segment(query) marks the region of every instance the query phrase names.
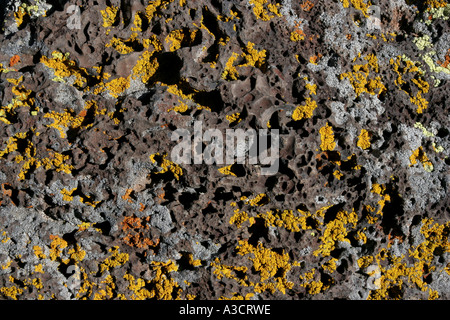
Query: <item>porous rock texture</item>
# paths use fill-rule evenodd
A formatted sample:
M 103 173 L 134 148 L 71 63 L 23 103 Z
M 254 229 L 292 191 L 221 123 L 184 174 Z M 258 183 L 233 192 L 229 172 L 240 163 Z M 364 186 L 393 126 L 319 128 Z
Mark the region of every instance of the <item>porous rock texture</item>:
M 449 122 L 448 103 L 450 71 L 450 5 L 444 0 L 350 0 L 238 0 L 42 1 L 9 1 L 1 8 L 0 63 L 0 299 L 407 299 L 450 299 Z M 261 164 L 188 164 L 172 162 L 171 153 L 178 142 L 171 139 L 176 129 L 187 129 L 193 137 L 196 120 L 206 129 L 280 130 L 279 169 L 274 175 L 261 175 Z

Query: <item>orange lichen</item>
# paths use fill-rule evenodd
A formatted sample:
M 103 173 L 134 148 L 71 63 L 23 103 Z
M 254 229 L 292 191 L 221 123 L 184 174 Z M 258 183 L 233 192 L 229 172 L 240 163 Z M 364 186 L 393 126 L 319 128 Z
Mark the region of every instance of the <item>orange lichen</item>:
M 144 231 L 149 229 L 150 217 L 139 218 L 133 215 L 134 216 L 129 216 L 123 218 L 121 230 L 125 233 L 123 240 L 127 245 L 134 247 L 141 248 L 154 247 L 158 246 L 160 240 L 158 239 L 154 241 L 144 235 Z
M 302 9 L 302 10 L 307 12 L 311 10 L 314 6 L 314 3 L 308 0 L 304 0 L 300 6 Z
M 125 193 L 122 197 L 123 200 L 127 200 L 130 204 L 132 201 L 132 199 L 131 194 L 133 193 L 133 189 L 127 189 Z
M 12 67 L 16 64 L 20 62 L 21 60 L 20 61 L 20 57 L 19 55 L 15 55 L 10 58 L 9 66 Z
M 448 49 L 447 54 L 445 56 L 445 61 L 443 62 L 439 60 L 439 61 L 436 62 L 440 65 L 440 66 L 444 68 L 448 68 L 448 67 L 450 64 L 450 49 Z

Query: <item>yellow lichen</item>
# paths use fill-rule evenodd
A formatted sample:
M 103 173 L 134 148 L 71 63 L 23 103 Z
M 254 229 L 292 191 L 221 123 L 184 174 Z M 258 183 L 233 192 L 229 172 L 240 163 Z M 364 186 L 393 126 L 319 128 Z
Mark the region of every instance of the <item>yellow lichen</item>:
M 189 260 L 189 264 L 193 266 L 193 267 L 197 267 L 202 265 L 202 263 L 200 259 L 194 259 L 194 258 L 193 254 L 189 254 L 188 256 Z
M 230 114 L 232 115 L 227 115 L 226 118 L 230 123 L 231 124 L 236 124 L 241 122 L 242 120 L 242 118 L 240 118 L 241 113 L 237 112 L 239 113 Z
M 298 30 L 291 32 L 290 36 L 290 40 L 296 42 L 300 41 L 305 39 L 305 33 L 304 35 L 303 31 L 300 30 L 296 31 Z
M 366 268 L 370 266 L 373 262 L 373 256 L 364 256 L 360 258 L 357 261 L 359 268 Z
M 257 19 L 260 19 L 264 21 L 268 21 L 275 17 L 280 17 L 282 16 L 279 12 L 278 10 L 280 6 L 279 2 L 274 4 L 270 3 L 268 5 L 268 0 L 250 0 L 249 3 L 254 6 L 253 7 L 253 12 Z
M 159 66 L 159 64 L 156 58 L 154 58 L 152 53 L 148 51 L 145 51 L 137 62 L 135 66 L 133 68 L 133 73 L 132 78 L 134 79 L 137 77 L 141 78 L 142 83 L 148 83 L 151 78 L 156 72 Z
M 311 225 L 307 223 L 309 221 L 317 223 L 313 217 L 311 213 L 302 211 L 298 209 L 298 215 L 294 214 L 293 210 L 271 210 L 264 213 L 259 213 L 256 217 L 264 219 L 266 226 L 271 226 L 282 227 L 292 232 L 298 232 L 304 230 L 312 229 Z
M 20 28 L 26 20 L 27 15 L 29 18 L 29 14 L 26 9 L 26 5 L 24 2 L 21 6 L 20 5 L 15 13 L 14 11 L 14 17 L 16 21 L 17 26 Z
M 246 61 L 246 64 L 242 65 L 243 66 L 253 66 L 259 68 L 260 68 L 264 65 L 266 56 L 266 50 L 263 50 L 259 51 L 254 48 L 255 44 L 251 42 L 248 42 L 246 47 L 244 49 L 242 56 Z
M 179 270 L 178 267 L 174 262 L 169 260 L 168 262 L 158 262 L 152 261 L 151 266 L 155 274 L 154 278 L 149 281 L 142 279 L 136 279 L 128 273 L 123 276 L 129 282 L 128 289 L 133 292 L 131 299 L 138 300 L 150 299 L 165 300 L 172 300 L 174 297 L 178 299 L 181 293 L 181 289 L 178 285 L 176 281 L 169 277 L 169 273 Z M 152 289 L 147 289 L 147 287 L 151 287 Z
M 333 173 L 333 174 L 336 178 L 336 179 L 340 180 L 341 179 L 343 175 L 341 171 L 337 170 L 336 169 Z
M 348 79 L 353 87 L 355 92 L 358 97 L 365 92 L 371 95 L 379 95 L 387 90 L 381 80 L 381 76 L 377 76 L 371 80 L 369 77 L 370 73 L 379 73 L 378 58 L 373 54 L 369 54 L 363 59 L 367 61 L 367 63 L 362 65 L 356 64 L 352 66 L 353 72 L 344 73 L 340 75 L 340 79 L 348 78 Z
M 68 157 L 58 153 L 52 153 L 49 158 L 36 159 L 36 148 L 31 140 L 33 132 L 36 136 L 40 135 L 33 129 L 25 133 L 18 133 L 14 136 L 9 138 L 6 148 L 2 151 L 0 151 L 0 159 L 13 152 L 19 151 L 18 145 L 22 145 L 20 154 L 14 157 L 14 162 L 19 163 L 24 162 L 21 171 L 18 176 L 20 180 L 24 180 L 29 171 L 37 169 L 43 165 L 47 170 L 51 169 L 55 169 L 59 172 L 60 171 L 70 174 L 73 167 L 70 165 L 64 163 L 64 161 L 68 160 Z
M 15 286 L 9 286 L 11 287 L 6 287 L 0 288 L 0 292 L 3 296 L 8 297 L 14 300 L 17 300 L 17 296 L 23 294 L 23 290 Z
M 231 224 L 235 224 L 239 229 L 245 221 L 250 221 L 250 225 L 254 223 L 254 218 L 250 218 L 247 212 L 243 211 L 238 210 L 240 209 L 236 209 L 234 210 L 235 214 L 230 218 L 229 223 Z
M 383 210 L 386 204 L 386 201 L 391 201 L 391 199 L 390 195 L 386 193 L 386 187 L 383 185 L 379 185 L 381 184 L 374 183 L 372 186 L 371 192 L 374 193 L 375 193 L 381 196 L 381 198 L 378 202 L 379 207 L 376 213 L 377 214 L 382 216 L 383 214 Z M 375 211 L 375 210 L 376 209 L 372 210 Z
M 175 0 L 156 0 L 152 1 L 149 1 L 149 2 L 145 9 L 145 15 L 150 23 L 155 16 L 159 16 L 160 14 L 159 12 L 164 9 L 167 8 L 168 4 L 169 4 Z
M 411 166 L 415 165 L 418 160 L 423 166 L 426 172 L 431 172 L 435 169 L 432 163 L 427 156 L 422 147 L 417 148 L 412 154 L 409 159 L 410 159 Z
M 312 295 L 317 294 L 327 289 L 330 285 L 325 286 L 321 281 L 318 281 L 314 280 L 314 276 L 316 272 L 316 271 L 315 267 L 309 272 L 307 272 L 299 277 L 301 281 L 303 282 L 299 285 L 305 288 L 307 293 Z
M 49 170 L 54 168 L 57 172 L 63 172 L 67 174 L 71 174 L 74 167 L 73 165 L 70 165 L 66 163 L 70 158 L 68 155 L 64 155 L 56 152 L 53 152 L 50 157 L 46 158 L 43 158 L 40 162 L 39 166 L 41 165 L 45 167 L 45 169 Z
M 165 40 L 166 43 L 170 43 L 170 47 L 169 51 L 175 51 L 179 49 L 184 45 L 188 45 L 193 42 L 197 36 L 197 30 L 192 31 L 192 32 L 188 30 L 172 30 L 167 36 Z
M 282 252 L 281 254 L 264 247 L 260 242 L 256 247 L 250 244 L 246 241 L 241 240 L 236 248 L 239 255 L 245 256 L 250 255 L 248 258 L 253 264 L 252 268 L 260 275 L 260 282 L 255 284 L 250 283 L 255 289 L 256 292 L 262 292 L 268 290 L 273 293 L 277 290 L 284 294 L 287 289 L 292 289 L 293 285 L 293 282 L 288 281 L 286 277 L 287 273 L 293 266 L 289 263 L 289 254 Z
M 369 132 L 365 129 L 362 129 L 360 134 L 358 138 L 357 146 L 364 150 L 370 148 L 371 144 L 370 140 L 370 136 Z
M 2 231 L 1 236 L 1 243 L 6 243 L 10 240 L 12 239 L 8 237 L 7 238 L 7 233 L 6 231 Z
M 2 263 L 1 268 L 3 270 L 5 270 L 9 269 L 13 261 L 14 260 L 10 260 L 5 264 L 3 265 Z
M 32 97 L 32 90 L 26 90 L 22 85 L 20 88 L 16 85 L 10 90 L 15 96 L 9 104 L 5 106 L 0 107 L 0 120 L 7 124 L 11 124 L 11 122 L 16 114 L 15 109 L 19 107 L 25 107 L 30 108 L 31 115 L 36 115 L 39 108 L 35 106 L 35 98 Z
M 338 260 L 339 259 L 333 258 L 331 258 L 331 259 L 322 265 L 322 268 L 327 271 L 327 272 L 332 273 L 335 271 L 336 271 L 337 266 L 336 264 Z
M 69 59 L 69 53 L 64 54 L 58 51 L 52 51 L 52 58 L 50 59 L 43 55 L 40 61 L 41 62 L 53 70 L 55 77 L 53 81 L 65 82 L 64 78 L 67 78 L 73 76 L 74 78 L 74 85 L 79 88 L 83 88 L 87 84 L 88 74 L 85 68 L 81 68 L 77 67 L 75 61 Z
M 44 273 L 43 266 L 42 264 L 39 264 L 35 266 L 34 271 L 37 273 Z
M 50 255 L 49 255 L 51 260 L 54 261 L 59 258 L 62 252 L 62 250 L 66 248 L 68 244 L 65 240 L 58 236 L 52 235 L 49 236 L 52 241 L 50 245 Z
M 156 153 L 149 156 L 152 163 L 156 163 L 156 164 L 163 169 L 159 171 L 154 174 L 163 174 L 167 172 L 171 172 L 176 179 L 179 180 L 180 176 L 184 175 L 183 174 L 183 171 L 181 167 L 173 162 L 167 159 L 167 154 L 165 154 L 161 155 L 160 153 Z
M 81 248 L 77 243 L 74 248 L 69 249 L 68 252 L 69 255 L 71 260 L 75 262 L 75 264 L 82 261 L 85 257 L 86 256 L 86 252 L 83 250 Z
M 218 169 L 219 172 L 223 174 L 228 175 L 236 176 L 236 174 L 232 171 L 234 164 L 228 166 L 226 166 Z
M 448 6 L 449 5 L 447 1 L 443 0 L 425 0 L 425 3 L 428 8 L 427 9 L 429 10 L 437 8 L 443 8 Z
M 358 217 L 355 211 L 348 212 L 344 210 L 340 210 L 336 215 L 335 219 L 327 223 L 323 232 L 322 236 L 320 236 L 321 243 L 318 249 L 312 253 L 314 256 L 318 256 L 321 253 L 323 257 L 329 256 L 332 250 L 334 250 L 338 241 L 347 242 L 351 242 L 346 237 L 348 233 L 347 229 L 349 224 L 351 228 L 356 228 L 358 219 Z
M 306 89 L 308 90 L 310 95 L 315 95 L 317 94 L 316 89 L 317 91 L 317 85 L 312 83 L 307 83 L 305 86 Z
M 246 46 L 242 48 L 242 54 L 240 55 L 234 51 L 226 63 L 226 65 L 222 74 L 222 78 L 229 81 L 238 79 L 239 74 L 236 67 L 252 67 L 261 68 L 264 66 L 266 57 L 266 50 L 259 51 L 254 48 L 255 44 L 249 41 Z M 246 61 L 239 64 L 235 64 L 239 57 L 243 58 Z
M 354 8 L 361 11 L 366 18 L 369 17 L 369 13 L 368 11 L 371 5 L 371 4 L 370 0 L 367 1 L 367 3 L 364 3 L 363 0 L 340 0 L 342 3 L 344 8 L 348 8 L 350 6 L 350 2 Z
M 239 75 L 235 65 L 234 67 L 235 60 L 236 61 L 239 56 L 237 53 L 232 53 L 231 57 L 230 57 L 226 63 L 226 66 L 222 74 L 222 78 L 229 81 L 232 80 L 237 80 L 239 76 Z
M 71 109 L 66 109 L 64 113 L 60 113 L 53 111 L 45 114 L 43 118 L 49 118 L 53 120 L 53 123 L 47 126 L 55 129 L 59 131 L 61 139 L 67 137 L 65 128 L 75 129 L 81 127 L 85 117 L 74 116 L 74 111 Z
M 133 43 L 136 39 L 133 36 L 128 39 L 121 39 L 114 36 L 113 36 L 110 41 L 110 42 L 106 44 L 106 47 L 112 47 L 118 52 L 123 55 L 128 54 L 134 51 L 133 47 Z
M 421 232 L 425 238 L 423 242 L 415 248 L 409 250 L 410 256 L 420 260 L 423 260 L 427 263 L 431 263 L 433 260 L 436 252 L 450 252 L 450 243 L 448 238 L 450 230 L 450 222 L 443 224 L 435 223 L 433 219 L 429 218 L 425 218 L 422 222 Z
M 112 254 L 99 265 L 100 272 L 103 273 L 106 271 L 111 269 L 117 267 L 124 265 L 129 259 L 129 255 L 126 253 L 120 253 L 118 245 L 114 247 L 109 249 L 108 251 L 112 253 Z
M 79 188 L 74 188 L 70 191 L 63 188 L 60 193 L 63 195 L 63 200 L 66 201 L 71 201 L 73 200 L 75 196 L 79 196 L 79 198 L 80 202 L 91 206 L 95 208 L 100 202 L 101 201 L 93 201 L 90 196 L 85 195 L 81 193 L 81 191 L 77 189 Z
M 230 15 L 228 16 L 219 15 L 217 18 L 219 18 L 217 19 L 224 22 L 228 22 L 231 21 L 235 19 L 240 19 L 239 15 L 238 17 L 238 12 L 234 12 L 231 8 L 230 11 Z
M 108 89 L 110 94 L 115 98 L 118 98 L 125 90 L 129 88 L 130 84 L 130 76 L 126 77 L 128 78 L 120 77 L 115 79 L 105 84 L 106 88 Z
M 417 106 L 417 113 L 421 114 L 427 108 L 429 103 L 423 96 L 425 94 L 429 92 L 430 86 L 423 78 L 424 72 L 417 67 L 416 63 L 404 56 L 400 56 L 395 59 L 397 60 L 391 59 L 389 64 L 393 65 L 394 70 L 397 74 L 397 78 L 395 81 L 395 83 L 399 89 L 405 93 L 410 97 L 410 101 Z M 407 82 L 403 79 L 403 75 L 404 75 L 410 73 L 415 74 L 411 81 L 418 89 L 415 96 L 412 91 L 410 92 L 404 89 Z
M 336 144 L 334 140 L 334 135 L 333 128 L 327 123 L 326 125 L 322 127 L 319 131 L 321 138 L 321 143 L 320 148 L 324 151 L 333 151 L 336 146 Z
M 209 107 L 203 106 L 195 102 L 194 101 L 195 95 L 201 91 L 194 89 L 187 89 L 185 94 L 182 88 L 187 84 L 187 80 L 182 80 L 183 82 L 179 84 L 170 85 L 166 85 L 167 87 L 167 92 L 171 93 L 179 98 L 178 101 L 179 105 L 169 109 L 168 112 L 173 110 L 179 113 L 183 113 L 191 110 L 191 106 L 196 105 L 197 110 L 211 110 Z
M 109 6 L 104 10 L 100 10 L 103 20 L 103 27 L 108 28 L 108 27 L 112 27 L 117 21 L 118 16 L 117 15 L 118 11 L 118 7 L 113 6 Z
M 362 241 L 363 244 L 367 243 L 367 237 L 363 231 L 359 230 L 358 230 L 356 235 L 355 236 L 355 240 L 360 241 Z M 365 228 L 364 229 L 365 231 Z
M 298 121 L 304 119 L 311 118 L 313 115 L 314 110 L 317 108 L 317 102 L 308 97 L 307 99 L 306 97 L 306 101 L 305 105 L 298 106 L 294 111 L 292 115 L 292 118 L 296 121 Z
M 39 246 L 35 245 L 37 246 L 33 246 L 33 251 L 36 257 L 40 259 L 45 259 L 46 257 L 47 256 L 43 253 L 43 249 Z
M 261 206 L 267 204 L 270 200 L 268 196 L 266 194 L 262 193 L 257 195 L 252 199 L 248 200 L 248 204 L 252 206 Z
M 346 237 L 348 233 L 344 223 L 340 220 L 335 219 L 327 224 L 323 234 L 320 238 L 322 242 L 318 250 L 314 251 L 314 256 L 318 256 L 320 254 L 325 257 L 330 255 L 331 251 L 335 248 L 337 241 L 343 241 L 350 242 Z
M 428 299 L 435 299 L 439 297 L 438 292 L 430 288 L 425 281 L 426 272 L 435 270 L 435 266 L 431 266 L 434 258 L 434 253 L 438 251 L 442 252 L 446 252 L 450 251 L 450 246 L 448 240 L 448 230 L 450 223 L 443 225 L 433 224 L 434 220 L 425 218 L 422 222 L 421 232 L 426 239 L 413 250 L 409 249 L 409 256 L 415 261 L 410 263 L 402 262 L 404 256 L 396 256 L 386 249 L 382 249 L 375 257 L 380 272 L 380 276 L 376 283 L 378 288 L 370 292 L 368 299 L 380 300 L 383 299 L 402 299 L 402 287 L 408 285 L 411 287 L 416 287 L 425 292 L 428 291 Z M 382 262 L 388 260 L 389 264 Z

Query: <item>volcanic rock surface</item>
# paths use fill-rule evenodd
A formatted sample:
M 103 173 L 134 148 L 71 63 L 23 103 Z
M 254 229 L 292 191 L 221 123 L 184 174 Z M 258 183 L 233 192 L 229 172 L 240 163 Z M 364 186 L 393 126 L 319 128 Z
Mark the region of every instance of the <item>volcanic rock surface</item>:
M 449 4 L 442 0 L 398 0 L 394 1 L 346 0 L 237 0 L 43 1 L 7 1 L 0 14 L 0 299 L 8 299 L 350 299 L 450 299 L 450 200 L 448 192 L 450 180 L 449 99 L 450 59 Z M 195 124 L 202 123 L 202 130 L 216 129 L 225 134 L 229 129 L 267 131 L 272 138 L 279 132 L 279 167 L 274 174 L 264 175 L 262 163 L 176 163 L 171 154 L 179 142 L 171 138 L 183 129 L 196 150 L 203 150 L 208 143 L 195 140 Z

